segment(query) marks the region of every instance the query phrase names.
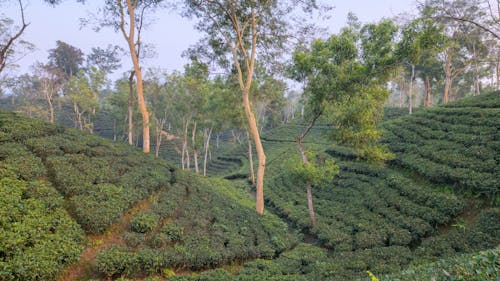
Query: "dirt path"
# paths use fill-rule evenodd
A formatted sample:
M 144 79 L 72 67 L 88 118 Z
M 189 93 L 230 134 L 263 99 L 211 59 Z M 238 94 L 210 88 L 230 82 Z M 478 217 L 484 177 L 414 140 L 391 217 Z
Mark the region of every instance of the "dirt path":
M 105 233 L 98 235 L 92 235 L 88 236 L 89 241 L 88 246 L 82 253 L 80 260 L 76 263 L 67 267 L 65 271 L 58 277 L 58 281 L 75 280 L 83 280 L 79 278 L 87 277 L 93 274 L 93 269 L 95 264 L 95 260 L 98 254 L 102 249 L 107 248 L 112 245 L 118 245 L 124 243 L 121 239 L 121 234 L 125 231 L 134 215 L 141 211 L 150 209 L 151 203 L 154 199 L 156 195 L 153 195 L 140 201 L 133 207 L 126 212 L 119 221 L 113 224 Z

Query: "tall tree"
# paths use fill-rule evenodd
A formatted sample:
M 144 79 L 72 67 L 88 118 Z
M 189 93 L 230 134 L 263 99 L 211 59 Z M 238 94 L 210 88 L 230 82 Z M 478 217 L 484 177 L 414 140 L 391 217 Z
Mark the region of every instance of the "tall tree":
M 149 114 L 144 96 L 142 72 L 140 62 L 141 54 L 145 49 L 141 41 L 141 33 L 149 18 L 148 12 L 153 11 L 162 4 L 163 0 L 105 0 L 103 8 L 99 10 L 101 18 L 86 19 L 81 22 L 85 25 L 94 21 L 96 31 L 98 31 L 103 27 L 111 27 L 122 34 L 127 44 L 131 60 L 133 64 L 133 71 L 130 76 L 129 81 L 135 76 L 136 80 L 136 88 L 138 105 L 142 118 L 142 145 L 144 153 L 150 153 L 150 129 Z M 61 1 L 55 0 L 46 0 L 47 2 L 56 4 Z
M 310 156 L 302 142 L 319 118 L 324 115 L 326 120 L 336 127 L 331 136 L 341 144 L 348 144 L 358 150 L 363 157 L 374 160 L 384 160 L 390 156 L 384 148 L 374 144 L 380 137 L 380 133 L 376 128 L 376 124 L 381 118 L 382 107 L 387 97 L 387 90 L 383 88 L 387 82 L 394 67 L 394 39 L 396 31 L 395 25 L 389 21 L 383 21 L 377 25 L 366 25 L 359 33 L 356 29 L 346 28 L 338 35 L 333 35 L 327 40 L 319 39 L 313 42 L 309 50 L 301 48 L 294 53 L 291 71 L 292 77 L 300 82 L 305 82 L 304 95 L 307 101 L 306 120 L 307 124 L 301 134 L 296 137 L 296 142 L 304 166 L 298 170 L 305 178 L 308 207 L 312 227 L 316 227 L 316 222 L 312 194 L 312 186 L 319 180 L 317 176 L 318 170 L 311 161 Z M 330 164 L 324 172 L 331 175 L 335 174 L 334 164 Z
M 488 73 L 482 69 L 487 69 L 485 62 L 498 60 L 497 54 L 500 31 L 500 2 L 497 0 L 428 0 L 421 4 L 419 10 L 429 12 L 425 15 L 445 26 L 445 33 L 448 39 L 446 42 L 446 47 L 440 58 L 442 62 L 445 78 L 445 86 L 443 100 L 444 104 L 456 97 L 453 85 L 461 83 L 459 91 L 469 92 L 469 86 L 474 94 L 479 94 L 481 81 Z
M 285 43 L 285 21 L 289 13 L 300 3 L 306 2 L 306 8 L 312 9 L 316 7 L 316 1 L 295 1 L 285 2 L 270 0 L 262 1 L 252 0 L 248 1 L 210 0 L 186 0 L 186 15 L 198 17 L 197 29 L 208 35 L 204 42 L 208 42 L 210 48 L 206 48 L 206 44 L 199 45 L 198 50 L 217 60 L 219 64 L 226 67 L 230 65 L 234 66 L 241 95 L 249 130 L 256 148 L 258 161 L 256 192 L 256 212 L 262 214 L 264 210 L 264 177 L 266 158 L 258 129 L 257 122 L 250 99 L 252 82 L 254 75 L 255 63 L 258 51 L 262 61 L 266 51 L 277 50 L 272 45 L 282 47 Z
M 55 100 L 59 97 L 59 91 L 62 89 L 64 81 L 64 76 L 61 72 L 60 69 L 47 64 L 38 63 L 33 66 L 35 74 L 38 78 L 40 82 L 40 89 L 49 109 L 49 122 L 54 123 L 55 121 L 55 108 L 54 104 Z
M 118 46 L 108 45 L 105 49 L 98 47 L 92 47 L 90 54 L 87 55 L 86 60 L 87 64 L 87 68 L 94 66 L 102 70 L 105 74 L 109 74 L 121 67 L 120 59 L 120 55 L 124 50 Z
M 65 75 L 66 80 L 70 80 L 74 76 L 82 69 L 82 64 L 84 60 L 83 52 L 80 49 L 57 39 L 55 48 L 49 50 L 49 54 L 48 59 L 51 66 L 59 68 Z
M 143 12 L 151 5 L 155 4 L 155 0 L 151 2 L 147 1 L 139 1 L 125 0 L 125 6 L 122 0 L 116 0 L 113 5 L 108 3 L 108 8 L 113 11 L 118 4 L 119 22 L 119 27 L 128 45 L 132 62 L 133 63 L 137 86 L 137 93 L 138 105 L 141 112 L 143 131 L 142 130 L 143 138 L 143 149 L 144 153 L 150 153 L 150 133 L 149 114 L 144 97 L 142 75 L 139 59 L 139 50 L 137 50 L 137 46 L 140 41 L 140 33 L 138 33 L 136 38 L 136 11 L 142 12 L 141 14 L 139 23 L 142 24 Z M 128 21 L 124 18 L 128 14 Z M 128 22 L 128 30 L 125 28 Z

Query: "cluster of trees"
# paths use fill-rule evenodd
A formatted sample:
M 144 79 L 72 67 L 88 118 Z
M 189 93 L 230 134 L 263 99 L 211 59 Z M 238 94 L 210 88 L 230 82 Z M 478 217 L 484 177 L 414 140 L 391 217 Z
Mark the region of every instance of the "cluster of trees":
M 109 83 L 107 76 L 110 72 L 120 67 L 118 55 L 120 51 L 118 47 L 109 45 L 105 50 L 99 47 L 92 48 L 91 53 L 86 56 L 81 50 L 62 41 L 57 41 L 55 48 L 49 50 L 48 63 L 36 62 L 32 67 L 32 72 L 20 76 L 10 81 L 11 96 L 11 106 L 29 116 L 46 120 L 52 123 L 58 121 L 63 123 L 71 120 L 76 128 L 93 133 L 94 127 L 94 119 L 102 103 L 101 100 Z
M 418 5 L 418 15 L 410 19 L 404 19 L 400 27 L 400 38 L 397 44 L 397 51 L 398 60 L 401 64 L 401 69 L 392 80 L 393 89 L 392 104 L 407 105 L 411 114 L 412 107 L 422 102 L 426 106 L 433 104 L 445 103 L 469 95 L 479 95 L 484 88 L 489 90 L 498 89 L 500 85 L 500 56 L 499 35 L 500 5 L 498 1 L 478 0 L 467 1 L 461 0 L 445 1 L 429 0 Z M 416 93 L 415 86 L 420 86 L 422 95 Z
M 158 157 L 163 138 L 182 138 L 181 158 L 182 168 L 206 174 L 206 165 L 211 139 L 226 130 L 235 128 L 247 137 L 251 162 L 253 145 L 257 153 L 256 206 L 258 214 L 263 212 L 263 183 L 266 159 L 260 136 L 263 127 L 277 122 L 290 120 L 301 105 L 303 120 L 307 126 L 303 133 L 296 138 L 305 165 L 309 163 L 302 141 L 319 118 L 323 118 L 337 129 L 332 137 L 336 141 L 356 147 L 362 156 L 369 159 L 384 160 L 391 156 L 384 148 L 374 144 L 381 136 L 375 125 L 381 120 L 382 107 L 389 96 L 392 104 L 407 105 L 410 113 L 421 97 L 415 87 L 424 85 L 423 99 L 426 106 L 440 102 L 444 103 L 469 94 L 479 95 L 485 83 L 494 88 L 500 87 L 500 60 L 498 22 L 500 15 L 499 5 L 487 0 L 430 0 L 418 5 L 418 15 L 411 19 L 382 20 L 378 23 L 362 25 L 353 14 L 349 16 L 348 25 L 341 32 L 326 39 L 310 40 L 318 34 L 310 25 L 296 23 L 296 9 L 301 9 L 300 14 L 328 10 L 314 1 L 225 1 L 185 0 L 180 8 L 183 15 L 197 20 L 196 29 L 206 36 L 186 52 L 191 61 L 182 72 L 168 73 L 159 69 L 143 69 L 141 65 L 150 48 L 140 38 L 153 13 L 167 6 L 166 1 L 150 0 L 118 0 L 105 2 L 94 18 L 87 19 L 85 23 L 99 29 L 109 27 L 123 35 L 133 67 L 112 87 L 106 76 L 119 67 L 120 48 L 111 46 L 106 49 L 95 48 L 86 58 L 79 49 L 61 41 L 50 52 L 48 63 L 36 63 L 32 73 L 20 76 L 12 86 L 12 103 L 18 111 L 54 122 L 71 107 L 73 126 L 93 133 L 96 114 L 102 109 L 112 117 L 114 140 L 125 136 L 130 144 L 141 144 L 145 153 L 150 153 L 152 139 Z M 14 58 L 17 51 L 14 42 L 22 43 L 19 38 L 27 27 L 23 13 L 23 4 L 20 0 L 22 26 L 16 31 L 12 22 L 2 20 L 0 30 L 13 30 L 0 36 L 0 63 L 7 61 L 4 57 Z M 285 99 L 287 77 L 304 84 L 300 100 L 291 94 Z M 293 59 L 286 68 L 286 57 L 293 51 Z M 45 0 L 51 4 L 59 4 L 58 0 Z M 313 208 L 310 203 L 311 218 L 314 223 Z M 310 199 L 310 183 L 306 183 Z M 198 164 L 203 157 L 203 168 Z

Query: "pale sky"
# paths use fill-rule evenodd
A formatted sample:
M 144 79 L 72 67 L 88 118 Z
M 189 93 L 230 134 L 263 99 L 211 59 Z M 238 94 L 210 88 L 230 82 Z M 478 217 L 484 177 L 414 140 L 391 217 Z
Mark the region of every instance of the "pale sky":
M 17 63 L 21 66 L 12 74 L 20 74 L 31 71 L 29 67 L 37 61 L 47 62 L 48 50 L 54 48 L 56 40 L 60 40 L 79 48 L 87 55 L 92 48 L 98 46 L 104 48 L 109 44 L 114 44 L 128 50 L 122 36 L 110 29 L 105 29 L 97 33 L 88 27 L 81 29 L 79 19 L 84 18 L 91 12 L 95 12 L 101 2 L 97 0 L 87 0 L 86 5 L 79 4 L 74 0 L 67 0 L 57 6 L 53 7 L 40 0 L 27 0 L 25 11 L 26 20 L 30 23 L 22 38 L 36 45 L 36 50 Z M 184 65 L 187 61 L 181 57 L 182 52 L 197 41 L 200 36 L 193 28 L 193 23 L 172 12 L 162 10 L 156 14 L 156 22 L 143 32 L 143 41 L 154 45 L 157 56 L 144 62 L 142 67 L 160 67 L 170 72 L 174 70 L 182 70 Z M 404 12 L 412 12 L 415 8 L 414 0 L 325 0 L 334 7 L 330 20 L 318 22 L 332 33 L 336 32 L 345 25 L 347 15 L 349 11 L 354 12 L 362 23 L 374 22 L 384 17 L 392 17 Z M 19 23 L 20 19 L 19 10 L 16 1 L 8 1 L 0 5 L 0 13 L 6 15 Z M 122 72 L 131 66 L 129 57 L 122 57 L 122 63 L 125 68 L 116 72 L 112 77 L 115 78 L 120 77 Z

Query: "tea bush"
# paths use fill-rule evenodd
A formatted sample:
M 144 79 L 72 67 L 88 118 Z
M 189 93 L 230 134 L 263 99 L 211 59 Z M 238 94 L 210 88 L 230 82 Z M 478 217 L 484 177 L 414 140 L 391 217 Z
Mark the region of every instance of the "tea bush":
M 177 183 L 159 194 L 150 211 L 136 215 L 131 222 L 132 230 L 146 233 L 144 237 L 138 237 L 125 233 L 124 239 L 129 247 L 102 251 L 99 255 L 98 266 L 99 271 L 109 276 L 146 271 L 159 274 L 165 268 L 200 270 L 218 267 L 227 264 L 258 258 L 271 258 L 288 249 L 297 242 L 297 238 L 288 232 L 288 227 L 275 216 L 269 213 L 259 216 L 255 213 L 253 203 L 246 195 L 229 182 L 219 179 L 207 179 L 176 171 Z M 123 260 L 127 267 L 115 266 L 114 258 Z M 141 260 L 140 265 L 131 264 L 128 260 Z M 143 243 L 137 243 L 134 238 L 145 239 Z M 135 224 L 142 226 L 136 230 Z M 137 268 L 145 265 L 149 266 L 146 268 Z M 138 244 L 140 249 L 135 249 Z
M 500 169 L 498 163 L 499 144 L 500 104 L 500 96 L 498 91 L 475 98 L 465 99 L 442 106 L 425 110 L 409 116 L 387 122 L 383 126 L 385 133 L 384 141 L 397 155 L 395 162 L 437 183 L 442 183 L 454 186 L 458 192 L 477 194 L 495 201 L 500 189 Z
M 2 230 L 0 234 L 0 280 L 54 280 L 61 269 L 67 265 L 77 261 L 83 248 L 83 231 L 72 219 L 63 207 L 63 199 L 51 186 L 42 180 L 31 181 L 19 180 L 15 173 L 16 169 L 10 167 L 4 163 L 0 163 L 0 225 Z
M 130 222 L 130 227 L 132 231 L 139 233 L 145 233 L 151 231 L 158 223 L 160 217 L 156 214 L 151 212 L 141 212 L 137 214 L 136 214 Z

